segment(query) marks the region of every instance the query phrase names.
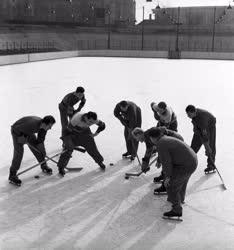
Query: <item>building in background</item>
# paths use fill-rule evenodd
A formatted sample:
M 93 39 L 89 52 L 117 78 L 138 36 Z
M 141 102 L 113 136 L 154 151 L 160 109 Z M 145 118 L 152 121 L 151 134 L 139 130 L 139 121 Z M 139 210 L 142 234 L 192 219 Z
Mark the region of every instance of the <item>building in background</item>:
M 135 0 L 1 0 L 0 5 L 0 18 L 2 22 L 9 22 L 44 23 L 72 23 L 80 25 L 95 26 L 103 26 L 111 24 L 118 26 L 129 26 L 135 24 Z

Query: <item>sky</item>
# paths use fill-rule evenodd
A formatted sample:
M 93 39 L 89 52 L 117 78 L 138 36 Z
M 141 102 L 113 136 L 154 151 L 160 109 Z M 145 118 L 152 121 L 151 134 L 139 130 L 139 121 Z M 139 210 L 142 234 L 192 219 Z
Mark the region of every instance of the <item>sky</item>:
M 137 22 L 140 22 L 142 19 L 142 12 L 143 14 L 142 8 L 144 5 L 145 9 L 145 19 L 147 19 L 149 18 L 149 14 L 153 12 L 150 11 L 157 6 L 158 2 L 161 7 L 169 7 L 188 6 L 202 6 L 229 5 L 229 3 L 232 5 L 234 5 L 233 1 L 231 0 L 152 0 L 152 2 L 146 2 L 146 0 L 136 0 L 136 16 Z

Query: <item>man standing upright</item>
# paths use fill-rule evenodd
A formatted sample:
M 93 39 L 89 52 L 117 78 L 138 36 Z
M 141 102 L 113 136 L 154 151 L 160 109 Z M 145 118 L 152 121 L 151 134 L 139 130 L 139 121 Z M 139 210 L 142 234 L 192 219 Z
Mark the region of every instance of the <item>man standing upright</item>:
M 163 171 L 165 175 L 165 179 L 164 184 L 167 189 L 168 197 L 168 201 L 172 202 L 172 210 L 163 214 L 168 218 L 178 217 L 182 217 L 182 208 L 181 203 L 183 203 L 185 198 L 186 188 L 190 177 L 197 167 L 197 158 L 196 154 L 187 144 L 182 141 L 175 138 L 164 135 L 159 128 L 155 128 L 150 130 L 149 135 L 150 139 L 157 148 L 158 153 L 160 160 L 162 164 Z
M 204 171 L 208 173 L 215 170 L 215 165 L 214 167 L 216 152 L 216 119 L 212 114 L 205 110 L 197 108 L 196 107 L 192 105 L 187 105 L 186 110 L 187 115 L 191 120 L 192 118 L 193 130 L 194 132 L 191 144 L 191 148 L 197 153 L 201 147 L 203 145 L 204 145 L 206 153 L 208 157 L 207 162 L 207 167 Z
M 86 102 L 85 96 L 84 93 L 85 91 L 83 87 L 77 87 L 76 91 L 70 93 L 65 96 L 59 105 L 60 117 L 61 118 L 62 134 L 63 135 L 68 125 L 69 121 L 74 114 L 78 112 L 82 109 Z M 75 111 L 74 107 L 78 102 L 80 102 L 79 106 Z
M 139 142 L 132 137 L 132 130 L 137 127 L 141 127 L 142 122 L 141 111 L 140 107 L 139 107 L 134 103 L 130 101 L 123 100 L 116 105 L 114 110 L 114 114 L 120 121 L 124 127 L 124 135 L 126 144 L 127 152 L 122 155 L 124 157 L 130 157 L 130 160 L 134 160 L 136 156 L 138 148 Z

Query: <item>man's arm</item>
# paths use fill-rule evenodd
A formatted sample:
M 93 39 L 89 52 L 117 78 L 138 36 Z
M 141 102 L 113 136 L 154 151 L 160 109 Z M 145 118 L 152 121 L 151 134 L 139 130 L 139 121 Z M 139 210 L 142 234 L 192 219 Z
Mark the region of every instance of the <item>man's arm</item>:
M 93 136 L 97 136 L 98 134 L 104 130 L 105 130 L 106 126 L 105 123 L 100 120 L 98 120 L 96 124 L 98 127 L 96 131 Z
M 79 107 L 78 107 L 76 111 L 75 109 L 75 113 L 77 112 L 81 112 L 80 111 L 84 106 L 86 102 L 86 101 L 85 97 L 83 97 L 80 102 Z

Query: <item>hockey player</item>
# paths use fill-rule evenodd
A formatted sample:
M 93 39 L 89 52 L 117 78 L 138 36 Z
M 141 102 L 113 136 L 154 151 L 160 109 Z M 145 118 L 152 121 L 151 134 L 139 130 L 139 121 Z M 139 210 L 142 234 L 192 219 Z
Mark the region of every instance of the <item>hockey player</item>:
M 173 111 L 171 107 L 170 107 L 164 102 L 160 102 L 157 104 L 153 102 L 151 104 L 151 108 L 154 114 L 155 119 L 158 121 L 157 126 L 158 127 L 165 126 L 166 128 L 171 130 L 177 132 L 178 122 L 177 123 L 177 118 L 174 111 Z M 164 175 L 162 171 L 161 174 L 153 180 L 157 181 L 155 182 L 161 181 L 164 179 Z M 162 190 L 160 186 L 159 191 L 163 191 L 163 189 L 165 193 L 165 187 L 162 186 Z
M 151 141 L 149 135 L 150 131 L 155 129 L 155 127 L 153 127 L 144 132 L 143 130 L 139 128 L 135 128 L 132 132 L 135 139 L 142 142 L 145 142 L 146 146 L 146 150 L 145 155 L 142 160 L 142 170 L 146 173 L 149 169 L 149 164 L 150 158 L 153 152 L 158 150 L 157 149 Z M 160 176 L 154 178 L 154 183 L 158 183 L 162 181 L 162 185 L 154 190 L 154 194 L 161 194 L 165 193 L 166 195 L 166 188 L 164 184 L 164 176 L 163 171 L 162 171 Z M 164 127 L 158 127 L 163 135 L 164 135 L 176 138 L 182 141 L 184 141 L 183 137 L 178 133 L 174 131 L 167 129 Z M 159 158 L 159 156 L 155 165 L 159 168 L 161 166 L 161 162 Z
M 64 97 L 62 101 L 59 105 L 60 116 L 61 120 L 62 132 L 62 136 L 68 125 L 69 120 L 76 112 L 80 112 L 80 111 L 83 107 L 85 105 L 86 101 L 84 93 L 85 91 L 83 87 L 77 87 L 76 91 L 68 94 Z M 78 102 L 80 102 L 79 106 L 75 111 L 74 107 Z
M 134 103 L 130 101 L 123 100 L 116 105 L 114 110 L 114 114 L 120 121 L 124 127 L 124 135 L 126 144 L 127 152 L 122 155 L 124 157 L 130 157 L 131 161 L 135 159 L 137 152 L 139 143 L 140 142 L 135 140 L 132 136 L 132 130 L 137 127 L 141 127 L 142 122 L 141 111 L 140 107 L 139 107 Z
M 165 175 L 165 185 L 167 189 L 169 201 L 172 203 L 172 210 L 168 212 L 164 213 L 165 218 L 182 217 L 182 208 L 181 203 L 183 203 L 185 198 L 186 188 L 190 177 L 197 167 L 197 155 L 187 144 L 182 141 L 175 138 L 164 135 L 159 128 L 154 128 L 149 132 L 149 136 L 151 141 L 157 148 L 158 154 L 160 158 L 162 165 L 163 171 Z
M 43 119 L 39 117 L 35 116 L 27 116 L 20 119 L 14 123 L 11 127 L 11 131 L 13 142 L 14 147 L 14 151 L 12 163 L 10 168 L 9 181 L 16 185 L 21 185 L 21 181 L 16 174 L 20 167 L 21 162 L 23 157 L 24 149 L 24 144 L 28 143 L 30 149 L 38 161 L 39 163 L 45 160 L 46 153 L 44 145 L 44 141 L 48 130 L 52 127 L 55 122 L 54 116 L 45 116 Z M 52 169 L 48 167 L 46 163 L 42 163 L 41 166 L 42 171 L 49 174 L 52 174 Z M 31 148 L 30 146 L 31 145 L 35 148 Z
M 205 110 L 197 108 L 196 107 L 192 105 L 188 105 L 186 108 L 186 112 L 188 117 L 192 119 L 193 129 L 194 132 L 191 144 L 191 148 L 197 153 L 201 147 L 203 145 L 204 145 L 206 153 L 208 157 L 207 162 L 207 167 L 204 171 L 208 173 L 215 170 L 214 161 L 215 163 L 216 149 L 216 119 L 212 114 Z
M 72 153 L 75 147 L 80 146 L 84 147 L 87 151 L 87 152 L 94 160 L 100 167 L 103 170 L 105 170 L 105 166 L 103 162 L 104 160 L 102 156 L 99 152 L 95 143 L 94 138 L 96 136 L 105 129 L 105 123 L 97 119 L 97 114 L 93 112 L 86 113 L 76 113 L 72 118 L 69 125 L 67 130 L 62 138 L 64 144 L 64 148 L 65 152 L 61 155 L 57 165 L 58 166 L 59 174 L 63 176 L 66 174 L 64 169 L 67 165 L 72 155 Z M 94 125 L 95 123 L 98 127 L 95 133 L 93 134 L 90 129 L 90 126 Z
M 164 102 L 160 102 L 157 104 L 153 102 L 151 104 L 151 108 L 154 114 L 155 119 L 158 121 L 157 127 L 165 126 L 166 128 L 177 132 L 178 123 L 177 122 L 177 118 L 174 112 L 171 107 L 167 106 L 168 105 Z

